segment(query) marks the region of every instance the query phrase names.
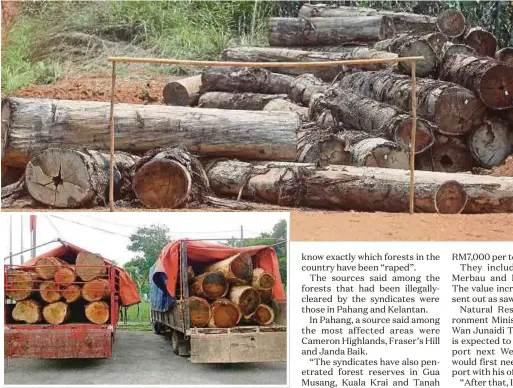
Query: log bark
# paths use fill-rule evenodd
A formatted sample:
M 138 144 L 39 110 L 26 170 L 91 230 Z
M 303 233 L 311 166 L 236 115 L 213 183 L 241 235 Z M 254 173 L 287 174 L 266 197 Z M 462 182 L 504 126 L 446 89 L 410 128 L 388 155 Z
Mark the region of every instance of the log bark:
M 136 196 L 146 208 L 176 208 L 194 202 L 202 203 L 204 195 L 210 194 L 210 191 L 207 178 L 201 164 L 197 158 L 177 147 L 152 150 L 144 155 L 134 166 L 132 170 L 132 186 Z
M 284 160 L 294 160 L 296 149 L 296 133 L 299 121 L 296 115 L 284 112 L 250 112 L 155 105 L 116 104 L 114 113 L 116 137 L 116 149 L 135 153 L 148 151 L 157 147 L 176 146 L 185 147 L 188 151 L 203 156 L 217 156 L 247 159 L 257 159 L 266 158 Z M 68 148 L 109 149 L 109 116 L 110 108 L 108 103 L 91 101 L 78 101 L 7 98 L 2 103 L 2 131 L 6 133 L 2 147 L 2 161 L 8 165 L 20 166 L 24 167 L 30 159 L 48 148 L 63 147 Z
M 448 43 L 449 42 L 449 38 L 447 36 L 440 32 L 434 32 L 422 36 L 422 37 L 433 49 L 437 55 L 443 50 L 444 45 Z
M 311 74 L 304 74 L 299 76 L 292 81 L 289 96 L 292 101 L 302 104 L 308 107 L 312 98 L 315 94 L 322 93 L 330 86 L 326 83 L 325 83 L 320 79 Z
M 25 299 L 27 300 L 22 300 L 16 303 L 12 312 L 12 316 L 15 321 L 24 322 L 28 324 L 34 324 L 40 322 L 42 319 L 42 309 L 40 303 L 34 300 L 30 299 Z
M 483 167 L 492 167 L 500 165 L 512 151 L 513 133 L 509 131 L 507 124 L 503 120 L 489 119 L 484 122 L 481 126 L 476 127 L 470 135 L 469 140 L 469 148 L 476 161 Z
M 344 43 L 357 43 L 374 42 L 393 37 L 396 32 L 393 22 L 389 17 L 376 15 L 377 16 L 371 16 L 344 18 L 313 18 L 309 19 L 297 18 L 288 18 L 278 17 L 269 19 L 269 42 L 271 46 L 309 46 L 332 45 Z
M 435 124 L 439 132 L 450 135 L 460 135 L 470 132 L 472 128 L 482 123 L 487 115 L 486 108 L 482 102 L 469 90 L 458 85 L 446 82 L 428 79 L 417 79 L 417 115 Z M 405 111 L 411 111 L 411 79 L 405 75 L 401 75 L 388 71 L 364 72 L 345 75 L 336 85 L 337 88 L 350 88 L 368 97 L 397 107 Z
M 44 306 L 43 311 L 43 318 L 47 323 L 52 324 L 58 325 L 64 323 L 69 316 L 70 310 L 68 304 L 63 302 L 55 302 Z
M 506 47 L 499 50 L 495 53 L 495 59 L 498 61 L 507 63 L 511 65 L 513 65 L 513 47 Z
M 464 43 L 474 49 L 479 56 L 485 56 L 494 57 L 497 49 L 497 40 L 495 36 L 491 33 L 480 27 L 476 27 L 470 29 L 467 35 L 465 36 Z
M 337 52 L 332 52 L 310 51 L 294 49 L 271 47 L 236 47 L 227 49 L 223 51 L 223 59 L 231 61 L 256 62 L 302 62 L 325 61 L 354 60 L 352 59 L 374 59 L 397 58 L 397 54 L 384 51 L 379 51 L 365 47 L 347 48 L 349 47 L 337 47 Z M 274 72 L 282 73 L 297 76 L 303 74 L 312 74 L 327 82 L 331 82 L 340 72 L 346 70 L 347 66 L 329 66 L 331 67 L 287 68 L 272 68 Z M 395 63 L 389 63 L 387 64 L 376 64 L 357 66 L 359 65 L 351 66 L 352 70 L 378 70 L 397 67 Z M 266 67 L 264 63 L 261 66 Z
M 300 106 L 294 103 L 287 100 L 281 98 L 277 98 L 270 101 L 263 109 L 264 111 L 273 112 L 281 111 L 286 112 L 292 112 L 298 114 L 300 120 L 304 121 L 308 121 L 308 108 Z
M 416 37 L 407 35 L 403 35 L 395 38 L 385 40 L 377 42 L 373 47 L 377 50 L 395 52 L 400 57 L 423 56 L 424 60 L 417 62 L 416 75 L 421 77 L 425 77 L 433 74 L 437 67 L 437 56 L 435 50 L 428 41 L 433 39 L 431 35 L 420 37 Z M 402 62 L 398 64 L 400 70 L 407 74 L 411 74 L 411 66 L 409 62 Z
M 56 271 L 54 276 L 55 280 L 59 285 L 63 286 L 67 286 L 76 281 L 76 275 L 74 270 L 70 267 L 61 267 Z
M 190 320 L 191 327 L 205 327 L 211 319 L 212 313 L 210 306 L 207 300 L 199 297 L 191 296 L 188 303 L 189 310 Z
M 439 31 L 451 38 L 456 38 L 461 36 L 465 32 L 466 26 L 466 20 L 462 12 L 454 9 L 448 9 L 443 12 L 438 16 L 437 20 L 436 25 Z
M 252 283 L 252 287 L 258 291 L 263 290 L 270 290 L 273 288 L 275 281 L 275 277 L 270 273 L 261 268 L 254 268 L 253 271 Z
M 195 276 L 192 282 L 191 286 L 191 290 L 194 296 L 198 296 L 202 298 L 211 300 L 224 297 L 228 292 L 229 288 L 229 284 L 226 278 L 222 273 L 214 272 L 208 272 Z
M 87 207 L 95 205 L 106 205 L 108 196 L 109 180 L 109 162 L 110 158 L 108 154 L 95 151 L 79 150 L 60 148 L 50 148 L 35 157 L 27 164 L 25 172 L 25 181 L 28 192 L 37 201 L 46 205 L 59 208 L 70 208 Z M 115 156 L 115 198 L 123 197 L 127 190 L 128 171 L 139 158 L 122 152 L 117 152 Z
M 281 98 L 282 99 L 288 96 L 285 94 L 272 94 L 250 93 L 211 92 L 207 92 L 200 97 L 198 106 L 202 108 L 232 109 L 235 110 L 263 110 L 264 108 L 270 101 Z
M 82 288 L 82 295 L 83 299 L 89 302 L 98 301 L 103 299 L 107 299 L 110 297 L 111 289 L 108 280 L 104 279 L 95 279 L 85 283 Z
M 19 270 L 9 269 L 7 273 L 7 282 L 5 286 L 5 295 L 9 298 L 16 301 L 20 301 L 28 298 L 36 287 L 36 283 L 37 275 L 32 272 Z
M 177 106 L 193 106 L 197 104 L 199 97 L 199 93 L 201 85 L 201 75 L 198 75 L 166 83 L 163 89 L 163 98 L 165 104 Z
M 226 259 L 219 261 L 207 266 L 206 271 L 211 272 L 216 272 L 220 273 L 233 285 L 240 285 L 247 284 L 251 281 L 253 269 L 252 261 L 250 255 L 245 253 L 238 253 Z
M 110 306 L 106 302 L 102 301 L 97 301 L 89 303 L 85 306 L 85 314 L 87 319 L 91 322 L 97 324 L 104 324 L 108 322 L 110 317 Z
M 465 44 L 456 44 L 451 42 L 447 42 L 443 45 L 442 49 L 439 53 L 438 58 L 439 64 L 443 63 L 445 59 L 443 58 L 453 55 L 460 54 L 473 56 L 477 56 L 476 51 L 471 47 Z
M 67 286 L 66 286 L 62 289 L 61 294 L 67 303 L 71 303 L 75 302 L 79 300 L 81 296 L 81 290 L 79 286 L 72 284 Z
M 382 137 L 393 141 L 399 145 L 403 149 L 408 150 L 410 146 L 410 140 L 412 119 L 411 115 L 394 106 L 385 104 L 365 97 L 350 90 L 339 88 L 335 89 L 330 89 L 324 97 L 316 102 L 319 109 L 329 109 L 335 121 L 343 123 L 348 129 L 352 129 L 367 132 L 374 137 Z M 417 119 L 417 125 L 416 146 L 415 153 L 420 153 L 431 147 L 434 141 L 433 125 L 423 119 Z
M 213 301 L 211 305 L 212 314 L 211 318 L 208 323 L 208 326 L 214 328 L 230 328 L 236 326 L 240 321 L 242 317 L 242 313 L 236 304 L 227 299 L 224 298 Z
M 255 311 L 251 318 L 255 322 L 259 325 L 262 326 L 267 326 L 273 323 L 274 319 L 274 313 L 273 309 L 265 304 L 260 304 Z
M 35 264 L 35 271 L 40 278 L 46 280 L 53 280 L 57 271 L 62 267 L 63 263 L 61 260 L 55 257 L 44 257 L 39 259 Z
M 416 165 L 417 169 L 428 171 L 434 171 L 451 173 L 471 171 L 474 163 L 472 155 L 466 143 L 461 138 L 453 136 L 448 136 L 437 134 L 435 138 L 435 142 L 433 146 L 424 153 L 417 155 L 416 160 Z
M 513 66 L 508 65 L 490 58 L 477 57 L 459 54 L 449 56 L 445 58 L 440 70 L 440 77 L 441 79 L 459 84 L 475 92 L 486 106 L 492 109 L 505 109 L 513 107 L 513 84 L 510 79 L 513 79 Z
M 421 34 L 435 31 L 436 26 L 436 18 L 424 15 L 402 12 L 380 11 L 370 8 L 365 8 L 346 6 L 334 6 L 322 4 L 304 4 L 299 11 L 298 16 L 306 18 L 319 17 L 345 17 L 370 16 L 380 15 L 389 17 L 393 21 L 397 32 L 407 32 Z
M 268 94 L 288 94 L 292 77 L 284 74 L 274 73 L 261 68 L 219 68 L 213 67 L 205 70 L 202 74 L 202 82 L 201 93 L 213 91 L 236 92 L 246 92 Z
M 39 284 L 39 292 L 42 300 L 47 303 L 52 303 L 57 302 L 61 299 L 61 295 L 60 288 L 56 282 L 52 281 L 45 281 Z
M 260 296 L 257 290 L 250 286 L 243 285 L 239 286 L 232 286 L 229 293 L 229 299 L 235 304 L 239 307 L 243 316 L 249 316 L 254 313 L 257 308 L 260 304 Z
M 435 209 L 438 214 L 460 214 L 464 209 L 467 203 L 468 197 L 465 189 L 463 185 L 456 181 L 447 181 L 440 185 L 435 195 Z
M 220 160 L 211 164 L 207 170 L 212 188 L 218 195 L 236 197 L 242 188 L 241 196 L 255 201 L 278 204 L 285 206 L 303 206 L 328 209 L 332 208 L 345 210 L 399 212 L 407 212 L 409 207 L 409 172 L 404 170 L 346 166 L 330 166 L 320 169 L 311 164 L 304 163 L 262 162 L 249 163 L 245 162 Z M 504 213 L 513 211 L 513 178 L 419 171 L 415 175 L 415 211 L 432 213 L 436 212 L 434 205 L 435 194 L 439 186 L 449 180 L 455 180 L 464 186 L 468 196 L 468 201 L 464 213 Z
M 83 281 L 87 282 L 99 277 L 107 274 L 107 268 L 104 260 L 101 256 L 88 252 L 83 251 L 78 253 L 75 264 L 76 264 L 76 273 Z
M 357 166 L 375 167 L 401 169 L 408 169 L 409 165 L 409 154 L 395 143 L 389 140 L 381 138 L 370 138 L 361 141 L 355 144 L 352 149 L 351 154 L 352 165 Z

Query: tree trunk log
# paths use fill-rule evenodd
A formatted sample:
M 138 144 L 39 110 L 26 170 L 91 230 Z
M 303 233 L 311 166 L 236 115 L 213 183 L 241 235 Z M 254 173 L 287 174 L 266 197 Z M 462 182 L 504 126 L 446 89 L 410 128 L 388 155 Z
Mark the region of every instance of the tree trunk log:
M 281 98 L 277 98 L 270 101 L 263 109 L 264 111 L 273 112 L 279 111 L 288 112 L 293 112 L 297 114 L 302 121 L 308 121 L 308 108 L 300 106 L 294 103 L 287 100 Z
M 261 302 L 267 304 L 271 302 L 272 300 L 273 292 L 272 294 L 272 289 L 268 290 L 260 290 L 258 291 L 261 299 Z
M 235 92 L 239 93 L 246 92 L 268 94 L 288 94 L 293 77 L 284 74 L 274 73 L 262 68 L 221 68 L 213 67 L 205 70 L 202 74 L 202 84 L 201 93 L 213 91 Z
M 467 203 L 468 197 L 465 189 L 463 185 L 456 181 L 448 181 L 440 185 L 435 195 L 435 209 L 438 214 L 460 214 L 464 209 Z
M 401 169 L 408 169 L 409 165 L 409 156 L 407 152 L 402 149 L 394 142 L 381 138 L 369 138 L 356 143 L 353 147 L 351 153 L 352 165 L 357 166 L 375 167 Z
M 231 61 L 256 62 L 303 62 L 324 61 L 332 61 L 362 59 L 373 59 L 398 58 L 397 54 L 384 51 L 379 51 L 365 47 L 359 47 L 353 48 L 341 47 L 337 48 L 337 52 L 330 52 L 310 51 L 272 47 L 236 47 L 223 50 L 223 59 Z M 312 74 L 327 82 L 331 82 L 339 73 L 347 68 L 346 66 L 329 66 L 331 67 L 288 68 L 273 68 L 272 71 L 297 76 L 303 74 Z M 387 64 L 376 64 L 357 66 L 351 66 L 351 69 L 376 70 L 391 68 L 396 68 L 396 63 L 389 63 Z M 262 63 L 262 67 L 266 66 Z
M 274 311 L 268 306 L 264 304 L 260 304 L 255 311 L 251 318 L 256 323 L 261 326 L 267 326 L 273 323 L 274 319 Z
M 250 112 L 155 105 L 116 104 L 114 113 L 116 137 L 116 150 L 135 152 L 145 152 L 155 148 L 173 145 L 185 147 L 188 151 L 203 156 L 216 156 L 249 159 L 266 159 L 293 160 L 296 152 L 296 133 L 299 121 L 296 115 L 284 112 Z M 8 165 L 25 166 L 29 159 L 48 148 L 64 146 L 68 148 L 109 149 L 109 104 L 101 102 L 7 98 L 2 105 L 2 131 L 6 133 L 3 149 L 2 161 Z
M 20 301 L 28 298 L 36 287 L 36 283 L 37 275 L 32 272 L 19 270 L 9 269 L 7 273 L 7 282 L 5 286 L 5 295 L 9 298 L 15 301 Z
M 446 42 L 443 46 L 441 51 L 439 52 L 438 59 L 439 64 L 443 63 L 446 57 L 453 55 L 460 54 L 473 56 L 477 56 L 476 51 L 471 47 L 465 44 L 455 44 L 451 42 Z
M 148 208 L 176 208 L 195 201 L 202 203 L 203 196 L 210 193 L 208 180 L 200 162 L 193 156 L 177 147 L 153 150 L 144 155 L 132 169 L 132 185 L 137 198 Z
M 495 53 L 495 58 L 497 61 L 504 62 L 510 65 L 513 65 L 513 47 L 506 47 L 499 50 Z
M 214 272 L 208 272 L 195 276 L 191 285 L 191 289 L 193 294 L 202 298 L 211 300 L 224 297 L 228 292 L 229 288 L 229 284 L 226 278 L 222 273 Z
M 501 120 L 491 119 L 485 121 L 482 125 L 474 129 L 469 138 L 469 146 L 471 153 L 481 166 L 486 167 L 492 167 L 500 165 L 512 151 L 513 133 L 510 132 L 506 123 Z
M 437 67 L 437 57 L 436 52 L 429 42 L 432 36 L 416 37 L 405 35 L 403 35 L 398 37 L 377 42 L 374 46 L 374 49 L 384 51 L 389 51 L 395 53 L 400 57 L 423 56 L 424 60 L 417 62 L 416 75 L 421 77 L 425 77 L 433 74 Z M 400 70 L 407 74 L 411 74 L 411 66 L 409 62 L 402 62 L 398 64 Z
M 434 145 L 424 153 L 417 155 L 416 160 L 416 165 L 417 169 L 428 171 L 434 171 L 451 173 L 471 171 L 474 163 L 472 155 L 466 143 L 458 137 L 441 135 L 436 135 Z
M 85 314 L 87 319 L 91 322 L 97 324 L 104 324 L 109 321 L 110 313 L 110 306 L 106 302 L 102 301 L 93 301 L 95 302 L 88 303 L 85 307 Z
M 34 300 L 30 299 L 25 299 L 27 300 L 22 300 L 16 303 L 12 312 L 12 318 L 16 321 L 24 322 L 28 324 L 34 324 L 40 322 L 42 319 L 42 309 L 40 303 Z
M 56 282 L 52 281 L 45 281 L 39 284 L 39 292 L 42 300 L 47 303 L 53 303 L 58 301 L 61 299 L 61 295 L 60 288 Z
M 252 283 L 252 287 L 258 291 L 263 290 L 269 290 L 273 288 L 275 281 L 275 277 L 270 273 L 261 268 L 254 268 L 253 271 Z
M 40 278 L 46 280 L 53 280 L 57 271 L 62 267 L 64 263 L 59 258 L 53 257 L 44 257 L 37 260 L 35 267 L 35 271 Z
M 485 56 L 494 57 L 497 49 L 497 40 L 495 36 L 481 27 L 476 27 L 470 29 L 464 40 L 465 44 L 473 48 L 479 56 Z
M 467 133 L 474 127 L 481 124 L 487 115 L 486 108 L 479 99 L 471 91 L 460 86 L 446 82 L 427 79 L 417 79 L 417 115 L 436 124 L 439 132 L 450 135 L 461 135 Z M 407 76 L 401 75 L 388 71 L 362 72 L 345 75 L 336 85 L 337 88 L 345 89 L 350 88 L 368 97 L 397 107 L 405 111 L 411 111 L 411 79 Z
M 271 94 L 249 93 L 212 92 L 207 92 L 200 97 L 198 106 L 202 108 L 232 109 L 237 110 L 263 110 L 266 105 L 272 100 L 282 98 L 286 98 L 287 94 Z
M 201 85 L 201 75 L 198 75 L 166 83 L 163 89 L 163 98 L 165 104 L 177 106 L 193 106 L 197 104 Z
M 440 32 L 434 32 L 422 36 L 422 37 L 433 49 L 437 55 L 442 51 L 445 44 L 449 42 L 449 38 L 447 36 Z
M 227 299 L 222 298 L 214 301 L 211 305 L 212 314 L 211 318 L 208 323 L 208 326 L 214 328 L 230 328 L 236 326 L 240 321 L 242 317 L 242 313 L 236 304 Z
M 343 123 L 347 128 L 367 132 L 374 137 L 381 137 L 392 140 L 402 148 L 408 150 L 410 146 L 410 140 L 412 120 L 411 115 L 394 106 L 385 104 L 362 96 L 363 95 L 341 88 L 330 89 L 324 97 L 316 101 L 317 106 L 321 109 L 329 109 L 335 121 Z M 434 141 L 433 125 L 422 119 L 417 119 L 417 125 L 416 146 L 415 153 L 420 153 L 431 147 Z
M 50 148 L 33 158 L 26 166 L 25 179 L 27 190 L 34 199 L 46 205 L 59 208 L 71 208 L 86 207 L 99 204 L 103 205 L 107 203 L 109 184 L 109 162 L 110 158 L 108 154 L 95 151 L 64 149 L 66 148 Z M 123 197 L 122 189 L 128 187 L 128 171 L 139 157 L 120 152 L 115 154 L 115 193 L 117 198 Z
M 107 268 L 105 265 L 104 259 L 100 256 L 87 252 L 83 251 L 83 252 L 78 253 L 76 260 L 76 273 L 83 281 L 87 282 L 95 279 L 99 277 L 107 274 Z
M 403 170 L 374 168 L 370 167 L 334 166 L 318 169 L 313 164 L 273 162 L 251 163 L 221 160 L 211 163 L 207 171 L 213 190 L 219 195 L 237 197 L 242 187 L 242 197 L 257 201 L 278 204 L 284 206 L 302 206 L 328 209 L 333 208 L 347 210 L 366 211 L 407 212 L 409 201 L 409 172 Z M 497 177 L 418 171 L 415 175 L 415 207 L 417 211 L 433 213 L 437 211 L 434 206 L 435 195 L 440 185 L 449 180 L 455 180 L 463 185 L 468 195 L 468 201 L 464 213 L 494 213 L 513 212 L 513 178 Z
M 440 71 L 440 78 L 447 81 L 457 83 L 475 92 L 487 107 L 494 109 L 505 109 L 513 107 L 513 84 L 510 79 L 513 79 L 513 66 L 508 65 L 490 58 L 486 58 L 457 54 L 445 58 Z
M 69 316 L 70 312 L 68 304 L 63 302 L 55 302 L 44 306 L 43 311 L 43 318 L 47 323 L 52 324 L 58 325 L 64 323 Z
M 55 272 L 55 276 L 54 277 L 56 282 L 61 286 L 67 286 L 76 281 L 76 275 L 74 270 L 70 267 L 61 267 Z
M 191 327 L 205 327 L 211 319 L 212 313 L 210 306 L 207 300 L 199 297 L 191 296 L 188 303 L 189 310 L 190 320 Z
M 297 77 L 291 84 L 289 96 L 292 101 L 305 105 L 307 107 L 309 107 L 312 96 L 318 93 L 323 93 L 330 86 L 326 83 L 325 83 L 320 79 L 311 74 L 304 74 Z
M 61 294 L 67 303 L 72 303 L 79 300 L 81 296 L 81 290 L 79 286 L 72 284 L 67 286 L 66 286 L 62 289 Z
M 247 284 L 251 281 L 253 269 L 252 261 L 250 255 L 245 253 L 238 253 L 224 260 L 213 263 L 206 268 L 206 271 L 211 272 L 217 272 L 223 274 L 230 284 L 235 285 L 243 285 Z
M 393 22 L 388 16 L 371 16 L 344 18 L 313 18 L 309 19 L 297 18 L 289 18 L 277 17 L 269 19 L 269 42 L 271 46 L 309 46 L 332 45 L 344 43 L 357 43 L 374 42 L 393 37 L 396 32 Z
M 322 4 L 304 4 L 299 11 L 298 16 L 306 18 L 319 17 L 343 17 L 374 16 L 376 15 L 389 17 L 393 22 L 396 29 L 397 33 L 406 32 L 419 34 L 423 34 L 435 31 L 436 18 L 424 15 L 402 12 L 379 11 L 369 8 L 365 8 L 345 6 L 333 6 Z
M 260 303 L 260 297 L 258 292 L 253 287 L 241 285 L 242 286 L 232 286 L 229 293 L 229 299 L 239 307 L 243 316 L 248 316 L 254 313 Z
M 437 20 L 436 25 L 439 31 L 451 38 L 456 38 L 461 36 L 465 32 L 466 26 L 466 21 L 463 13 L 457 10 L 453 9 L 448 9 L 443 12 L 438 16 Z
M 89 302 L 98 301 L 104 299 L 108 299 L 110 296 L 111 290 L 109 282 L 105 279 L 96 279 L 85 283 L 82 288 L 82 295 L 83 299 Z

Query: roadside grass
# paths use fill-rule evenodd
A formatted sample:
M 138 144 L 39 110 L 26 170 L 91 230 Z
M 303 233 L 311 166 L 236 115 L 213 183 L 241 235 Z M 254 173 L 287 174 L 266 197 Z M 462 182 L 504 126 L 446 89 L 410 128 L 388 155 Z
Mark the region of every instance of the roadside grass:
M 140 304 L 131 306 L 126 309 L 126 322 L 124 318 L 125 314 L 125 310 L 122 308 L 122 314 L 118 323 L 118 328 L 123 330 L 138 331 L 152 331 L 153 328 L 150 322 L 150 303 L 146 302 L 141 302 Z

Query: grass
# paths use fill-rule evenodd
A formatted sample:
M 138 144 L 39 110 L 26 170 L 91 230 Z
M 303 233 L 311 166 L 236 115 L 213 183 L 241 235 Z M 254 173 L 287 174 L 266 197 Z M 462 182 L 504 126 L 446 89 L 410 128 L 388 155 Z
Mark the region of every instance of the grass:
M 122 315 L 118 324 L 118 328 L 123 330 L 136 331 L 152 331 L 153 327 L 150 322 L 150 304 L 147 302 L 141 302 L 140 304 L 128 307 L 126 310 L 126 323 L 124 318 L 125 310 L 122 310 Z

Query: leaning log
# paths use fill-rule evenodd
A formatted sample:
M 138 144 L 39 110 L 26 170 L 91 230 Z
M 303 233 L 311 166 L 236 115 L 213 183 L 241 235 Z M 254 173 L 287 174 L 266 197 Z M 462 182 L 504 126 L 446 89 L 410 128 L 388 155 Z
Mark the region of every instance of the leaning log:
M 165 104 L 177 106 L 193 106 L 197 104 L 201 85 L 201 75 L 198 75 L 166 83 L 163 89 L 163 98 Z
M 499 50 L 495 53 L 495 59 L 498 61 L 507 63 L 511 65 L 513 65 L 513 47 L 506 47 Z
M 226 278 L 222 273 L 214 272 L 208 272 L 195 276 L 192 282 L 191 286 L 191 290 L 194 296 L 198 296 L 205 299 L 213 300 L 217 298 L 221 298 L 225 296 L 228 292 L 229 288 L 229 284 Z
M 281 98 L 286 98 L 287 94 L 272 94 L 250 93 L 211 92 L 203 93 L 199 100 L 198 106 L 202 108 L 230 109 L 239 110 L 263 110 L 264 108 L 270 101 Z
M 210 193 L 207 177 L 198 159 L 187 152 L 177 147 L 171 147 L 166 149 L 156 149 L 148 152 L 136 163 L 132 170 L 132 186 L 137 198 L 148 208 L 176 208 L 194 202 L 202 202 L 203 196 Z
M 205 70 L 202 74 L 202 82 L 201 93 L 205 93 L 211 91 L 238 92 L 247 92 L 267 94 L 288 94 L 290 83 L 293 79 L 291 76 L 272 72 L 261 68 L 217 68 L 213 67 Z
M 428 79 L 417 79 L 416 85 L 417 89 L 417 115 L 437 125 L 439 132 L 450 135 L 461 135 L 467 133 L 474 127 L 481 124 L 487 115 L 486 108 L 480 100 L 471 91 L 456 84 Z M 351 88 L 366 96 L 388 104 L 394 105 L 405 111 L 411 111 L 411 79 L 407 76 L 398 74 L 388 71 L 362 72 L 345 75 L 336 85 L 337 88 Z
M 309 51 L 294 49 L 271 47 L 236 47 L 223 50 L 223 59 L 231 61 L 256 62 L 300 62 L 335 61 L 361 59 L 373 59 L 398 58 L 397 54 L 384 51 L 379 51 L 365 47 L 337 47 L 337 52 Z M 301 68 L 295 67 L 285 68 L 272 68 L 272 71 L 297 76 L 305 73 L 314 75 L 325 81 L 330 82 L 342 71 L 346 70 L 346 66 L 331 66 L 329 67 L 315 67 Z M 378 70 L 397 67 L 395 63 L 385 63 L 383 64 L 355 65 L 350 69 L 374 70 Z M 266 66 L 262 63 L 262 67 Z
M 249 316 L 254 313 L 260 303 L 260 296 L 257 290 L 250 286 L 240 285 L 242 286 L 232 286 L 228 295 L 229 299 L 239 307 L 243 316 Z
M 110 295 L 111 289 L 108 280 L 104 279 L 95 279 L 90 281 L 89 281 L 84 284 L 81 291 L 83 299 L 89 302 L 98 301 L 104 299 L 108 299 Z
M 199 297 L 193 296 L 189 298 L 188 304 L 190 319 L 190 323 L 191 327 L 205 327 L 210 320 L 212 313 L 210 305 L 207 300 Z
M 61 294 L 67 303 L 72 303 L 80 299 L 81 295 L 81 290 L 79 286 L 77 285 L 72 284 L 67 286 L 66 286 L 62 289 Z
M 219 195 L 237 197 L 242 188 L 241 197 L 257 201 L 285 206 L 303 206 L 328 209 L 332 208 L 344 210 L 397 212 L 407 212 L 409 208 L 409 172 L 404 170 L 346 166 L 329 166 L 318 170 L 313 164 L 301 163 L 265 162 L 246 163 L 248 162 L 220 160 L 211 164 L 207 171 L 212 188 Z M 468 200 L 464 213 L 496 213 L 513 212 L 513 178 L 482 176 L 467 174 L 456 174 L 422 171 L 417 171 L 415 175 L 415 207 L 418 212 L 436 213 L 434 205 L 435 194 L 439 186 L 449 180 L 455 180 L 464 186 L 468 196 Z
M 328 109 L 331 113 L 335 121 L 342 123 L 350 129 L 367 132 L 374 137 L 380 137 L 391 140 L 398 144 L 402 149 L 409 150 L 410 142 L 412 119 L 411 115 L 394 106 L 379 102 L 352 91 L 341 88 L 336 88 L 328 91 L 323 98 L 316 100 L 316 104 L 319 110 Z M 417 123 L 416 146 L 415 153 L 421 153 L 430 147 L 434 143 L 433 125 L 423 119 L 417 119 Z
M 440 13 L 437 19 L 436 25 L 439 31 L 451 38 L 456 38 L 461 36 L 465 32 L 466 26 L 466 20 L 462 12 L 454 9 L 449 9 Z
M 265 304 L 260 304 L 255 311 L 251 317 L 252 320 L 256 323 L 261 326 L 267 326 L 273 323 L 274 319 L 274 313 L 273 309 Z
M 44 319 L 47 323 L 52 324 L 58 325 L 64 323 L 69 316 L 70 310 L 68 304 L 63 302 L 55 302 L 44 306 L 42 314 Z
M 107 268 L 104 260 L 101 256 L 85 251 L 83 251 L 78 253 L 76 260 L 76 273 L 82 280 L 86 282 L 107 274 Z
M 70 267 L 67 267 L 63 266 L 56 271 L 54 276 L 55 280 L 59 285 L 64 286 L 70 285 L 71 283 L 75 282 L 76 278 L 76 275 L 74 269 Z
M 269 19 L 269 42 L 271 46 L 282 46 L 286 47 L 295 46 L 310 46 L 333 45 L 344 43 L 359 43 L 374 42 L 393 37 L 396 32 L 393 22 L 389 17 L 375 15 L 377 16 L 370 16 L 346 18 L 312 18 L 310 19 L 277 17 Z
M 465 36 L 464 43 L 474 49 L 479 56 L 485 56 L 494 57 L 497 49 L 497 40 L 495 36 L 491 33 L 484 29 L 480 27 L 476 27 L 470 29 L 467 35 Z
M 102 301 L 97 301 L 89 303 L 85 306 L 85 315 L 88 320 L 93 323 L 98 324 L 104 324 L 108 322 L 110 315 L 110 306 L 106 302 Z
M 492 167 L 500 165 L 512 151 L 513 137 L 513 133 L 509 131 L 508 125 L 503 120 L 489 119 L 479 126 L 475 128 L 469 137 L 469 148 L 476 161 L 483 167 Z
M 15 321 L 24 322 L 28 324 L 34 324 L 40 322 L 42 319 L 42 313 L 41 304 L 35 300 L 29 299 L 25 299 L 27 300 L 22 300 L 16 303 L 12 312 L 12 316 Z
M 505 109 L 513 107 L 513 83 L 510 82 L 513 77 L 513 66 L 488 58 L 457 54 L 449 56 L 445 58 L 440 70 L 440 77 L 441 79 L 459 84 L 475 92 L 486 106 L 492 109 Z
M 290 101 L 280 98 L 276 99 L 272 99 L 263 109 L 264 111 L 275 112 L 279 111 L 296 113 L 302 121 L 307 121 L 308 117 L 308 108 L 300 106 Z
M 231 285 L 238 285 L 247 284 L 251 281 L 253 269 L 252 261 L 250 255 L 245 253 L 238 253 L 226 259 L 219 261 L 207 266 L 206 271 L 211 272 L 217 272 L 222 274 L 228 281 Z
M 265 290 L 269 290 L 273 288 L 275 282 L 275 278 L 272 274 L 265 270 L 261 268 L 254 268 L 253 271 L 252 283 L 252 287 L 258 291 Z
M 57 271 L 62 267 L 63 263 L 59 258 L 53 257 L 44 257 L 37 260 L 35 264 L 35 271 L 38 276 L 42 279 L 47 280 L 53 280 Z
M 174 145 L 185 147 L 188 151 L 203 156 L 216 156 L 252 159 L 270 158 L 280 160 L 293 160 L 296 149 L 296 132 L 299 122 L 297 116 L 286 112 L 261 112 L 207 109 L 157 105 L 116 104 L 114 112 L 116 139 L 116 149 L 133 153 L 149 151 L 157 147 L 164 147 Z M 5 140 L 2 144 L 2 161 L 8 165 L 25 166 L 31 158 L 49 148 L 57 147 L 104 150 L 109 148 L 109 103 L 90 101 L 80 101 L 25 99 L 13 98 L 5 98 L 2 104 L 2 135 Z
M 240 310 L 236 304 L 225 298 L 221 298 L 214 301 L 211 305 L 212 314 L 210 319 L 207 325 L 212 328 L 230 328 L 236 326 L 242 318 L 242 314 Z
M 416 168 L 421 170 L 430 171 L 434 171 L 451 173 L 471 171 L 474 164 L 474 159 L 466 143 L 460 137 L 437 134 L 435 137 L 435 142 L 431 148 L 424 153 L 417 155 L 416 160 Z
M 9 298 L 15 301 L 20 301 L 28 298 L 32 293 L 35 289 L 37 276 L 35 273 L 28 271 L 10 269 L 7 271 L 7 275 L 5 287 L 5 295 Z
M 61 298 L 61 290 L 59 286 L 56 282 L 52 281 L 45 281 L 39 284 L 39 293 L 42 300 L 47 303 L 53 303 L 59 301 Z

